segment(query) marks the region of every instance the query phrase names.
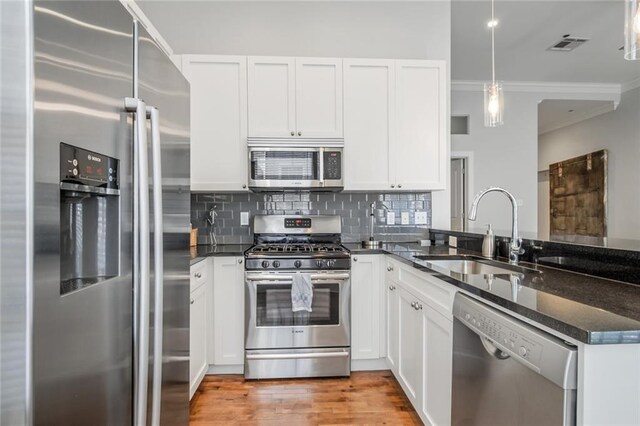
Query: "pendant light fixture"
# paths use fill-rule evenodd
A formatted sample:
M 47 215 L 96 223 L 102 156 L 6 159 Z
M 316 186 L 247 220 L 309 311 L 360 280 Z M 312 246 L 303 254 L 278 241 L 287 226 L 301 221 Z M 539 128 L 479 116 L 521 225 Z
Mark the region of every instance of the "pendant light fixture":
M 496 127 L 503 124 L 503 112 L 504 107 L 503 86 L 502 82 L 496 81 L 495 74 L 495 29 L 499 22 L 495 18 L 495 0 L 491 0 L 491 21 L 488 22 L 488 26 L 491 30 L 491 49 L 492 71 L 492 82 L 484 84 L 484 123 L 486 127 Z
M 628 60 L 640 60 L 640 4 L 639 0 L 625 0 L 625 36 L 624 57 Z

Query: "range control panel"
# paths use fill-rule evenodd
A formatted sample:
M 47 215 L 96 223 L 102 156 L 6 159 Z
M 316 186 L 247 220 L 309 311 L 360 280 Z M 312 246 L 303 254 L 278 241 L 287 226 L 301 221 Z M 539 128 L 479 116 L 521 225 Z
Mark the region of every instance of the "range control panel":
M 342 179 L 341 173 L 342 165 L 342 158 L 341 160 L 342 152 L 340 151 L 324 151 L 323 155 L 324 169 L 324 180 L 338 180 Z
M 309 218 L 285 218 L 284 221 L 284 227 L 287 228 L 311 228 L 312 224 L 312 220 Z
M 458 315 L 469 328 L 477 330 L 486 336 L 501 349 L 512 356 L 517 356 L 536 367 L 540 361 L 542 353 L 542 345 L 536 342 L 533 335 L 526 332 L 528 330 L 516 330 L 516 327 L 510 327 L 498 318 L 490 314 L 475 309 L 471 306 L 466 306 L 458 312 Z
M 102 188 L 119 189 L 119 177 L 118 172 L 119 160 L 105 155 L 90 151 L 64 143 L 60 143 L 60 182 L 63 182 Z

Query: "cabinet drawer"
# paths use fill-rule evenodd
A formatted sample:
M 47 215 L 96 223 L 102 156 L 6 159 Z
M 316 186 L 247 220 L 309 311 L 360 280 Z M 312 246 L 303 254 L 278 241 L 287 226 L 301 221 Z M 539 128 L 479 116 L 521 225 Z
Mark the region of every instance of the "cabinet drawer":
M 399 279 L 400 263 L 394 260 L 390 257 L 388 255 L 385 259 L 385 276 L 386 280 L 398 281 Z
M 399 283 L 405 284 L 411 288 L 413 293 L 422 298 L 427 303 L 435 309 L 449 318 L 452 314 L 453 298 L 456 291 L 454 287 L 431 276 L 427 273 L 416 270 L 408 266 L 402 265 L 399 271 Z
M 190 291 L 193 291 L 199 287 L 207 281 L 209 272 L 208 269 L 208 259 L 205 259 L 191 266 L 190 271 Z

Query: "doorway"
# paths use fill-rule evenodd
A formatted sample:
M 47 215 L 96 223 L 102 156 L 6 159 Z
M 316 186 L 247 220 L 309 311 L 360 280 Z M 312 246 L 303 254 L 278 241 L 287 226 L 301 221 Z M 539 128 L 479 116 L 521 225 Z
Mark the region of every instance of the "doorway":
M 468 189 L 467 178 L 467 158 L 451 158 L 451 230 L 464 232 L 467 228 L 466 212 L 467 208 L 467 193 Z

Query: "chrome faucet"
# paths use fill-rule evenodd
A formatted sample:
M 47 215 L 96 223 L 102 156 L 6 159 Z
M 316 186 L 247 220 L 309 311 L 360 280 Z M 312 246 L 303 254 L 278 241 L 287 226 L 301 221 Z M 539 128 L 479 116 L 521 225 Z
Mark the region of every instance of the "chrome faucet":
M 490 187 L 483 190 L 475 196 L 468 219 L 474 221 L 476 220 L 477 214 L 477 209 L 480 199 L 489 192 L 500 192 L 506 195 L 512 203 L 512 233 L 509 254 L 509 263 L 514 265 L 518 263 L 519 255 L 523 254 L 523 251 L 521 247 L 522 240 L 519 236 L 518 230 L 517 201 L 513 195 L 505 189 L 498 187 Z

